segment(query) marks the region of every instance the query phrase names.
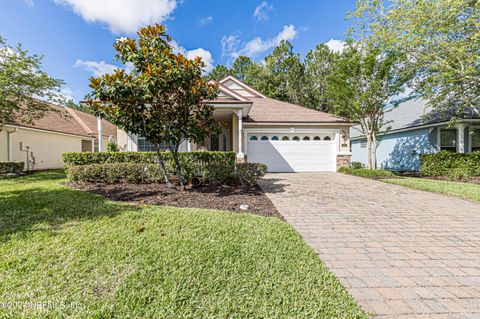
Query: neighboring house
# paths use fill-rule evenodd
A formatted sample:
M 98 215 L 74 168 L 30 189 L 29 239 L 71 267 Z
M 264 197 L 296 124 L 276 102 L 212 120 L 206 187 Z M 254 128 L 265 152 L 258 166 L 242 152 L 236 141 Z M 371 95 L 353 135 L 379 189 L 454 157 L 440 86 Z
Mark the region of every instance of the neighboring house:
M 98 149 L 98 139 L 97 120 L 95 116 L 73 109 L 50 105 L 51 111 L 46 112 L 45 117 L 35 120 L 33 124 L 25 123 L 20 120 L 16 123 L 6 124 L 0 132 L 0 161 L 20 161 L 25 162 L 25 169 L 31 170 L 63 168 L 61 156 L 65 152 L 92 152 Z M 116 139 L 117 133 L 117 127 L 106 120 L 102 120 L 102 139 L 103 145 L 102 150 L 104 150 L 109 139 Z
M 420 155 L 426 153 L 433 153 L 442 150 L 461 153 L 467 153 L 480 150 L 480 119 L 474 113 L 467 113 L 460 118 L 453 127 L 449 127 L 449 119 L 433 116 L 430 108 L 426 107 L 426 103 L 421 100 L 411 100 L 385 112 L 385 128 L 389 128 L 385 134 L 381 135 L 377 151 L 377 162 L 379 168 L 398 171 L 418 171 L 420 167 Z M 367 139 L 362 135 L 358 126 L 353 126 L 350 132 L 352 147 L 352 161 L 367 163 Z
M 182 151 L 199 150 L 203 149 L 217 151 L 236 151 L 238 161 L 258 162 L 267 164 L 269 172 L 332 171 L 336 171 L 337 167 L 348 164 L 351 156 L 350 150 L 349 129 L 353 124 L 346 119 L 308 108 L 268 98 L 232 76 L 228 76 L 219 82 L 220 93 L 216 100 L 204 102 L 215 106 L 214 116 L 217 121 L 221 123 L 222 130 L 221 134 L 212 136 L 201 145 L 185 142 L 180 147 Z M 123 151 L 153 151 L 152 145 L 144 138 L 124 133 L 118 135 L 118 142 Z

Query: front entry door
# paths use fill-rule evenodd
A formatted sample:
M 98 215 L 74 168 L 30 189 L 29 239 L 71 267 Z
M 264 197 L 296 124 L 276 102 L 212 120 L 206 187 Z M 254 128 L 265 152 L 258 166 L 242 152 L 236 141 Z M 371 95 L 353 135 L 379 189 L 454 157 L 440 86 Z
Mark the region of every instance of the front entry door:
M 210 138 L 210 145 L 209 149 L 212 151 L 227 151 L 231 150 L 230 141 L 230 130 L 225 128 L 223 128 L 220 134 L 212 135 Z

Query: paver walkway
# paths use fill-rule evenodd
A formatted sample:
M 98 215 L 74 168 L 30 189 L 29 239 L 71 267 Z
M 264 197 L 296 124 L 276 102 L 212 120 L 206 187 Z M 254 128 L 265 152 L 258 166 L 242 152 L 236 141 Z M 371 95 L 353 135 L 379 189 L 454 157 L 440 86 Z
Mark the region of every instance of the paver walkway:
M 480 204 L 463 200 L 356 177 L 333 173 L 298 173 L 294 174 L 268 174 L 260 183 L 267 195 L 285 218 L 318 253 L 320 257 L 367 313 L 375 314 L 377 318 L 480 318 Z

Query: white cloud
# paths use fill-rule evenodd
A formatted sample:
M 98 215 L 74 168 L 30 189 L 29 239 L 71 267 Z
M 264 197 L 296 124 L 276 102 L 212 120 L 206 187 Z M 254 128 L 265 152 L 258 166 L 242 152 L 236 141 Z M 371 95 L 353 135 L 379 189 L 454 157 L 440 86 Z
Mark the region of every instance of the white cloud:
M 205 73 L 209 73 L 213 68 L 213 64 L 214 60 L 212 55 L 211 52 L 202 48 L 196 48 L 198 49 L 187 51 L 186 55 L 188 59 L 195 59 L 197 56 L 202 58 L 202 59 L 205 64 L 204 71 Z
M 235 57 L 233 56 L 239 48 L 241 44 L 241 42 L 238 34 L 232 34 L 227 36 L 223 36 L 221 40 L 222 50 L 222 56 L 228 56 Z
M 211 16 L 207 16 L 209 17 L 200 18 L 198 21 L 198 25 L 201 27 L 203 27 L 208 25 L 213 22 L 213 17 Z
M 64 4 L 70 7 L 74 12 L 82 17 L 85 21 L 107 25 L 111 32 L 116 33 L 134 33 L 140 27 L 157 22 L 161 22 L 168 18 L 175 9 L 177 4 L 177 0 L 53 0 L 58 4 Z
M 115 65 L 107 63 L 104 61 L 98 61 L 86 60 L 79 59 L 75 62 L 74 67 L 78 67 L 92 73 L 93 77 L 98 77 L 108 73 L 108 74 L 112 74 L 116 70 L 122 68 Z M 213 68 L 213 64 L 214 60 L 211 52 L 205 49 L 201 48 L 194 49 L 192 50 L 188 50 L 183 47 L 179 45 L 174 41 L 170 42 L 173 47 L 174 52 L 180 52 L 189 59 L 195 59 L 197 56 L 202 58 L 203 62 L 205 63 L 204 72 L 206 73 L 210 72 Z M 123 69 L 128 73 L 132 72 L 134 67 L 132 63 L 127 62 Z
M 174 47 L 173 48 L 174 52 L 178 52 L 181 53 L 189 59 L 193 60 L 194 59 L 198 56 L 199 57 L 203 59 L 201 60 L 205 63 L 204 72 L 205 74 L 210 72 L 213 68 L 213 65 L 214 61 L 213 56 L 210 51 L 206 50 L 207 49 L 200 48 L 189 50 L 186 49 L 173 40 L 170 44 Z
M 34 7 L 34 5 L 35 5 L 33 0 L 24 0 L 24 3 L 29 7 Z
M 298 31 L 296 30 L 295 26 L 291 25 L 285 25 L 281 31 L 275 36 L 271 38 L 265 40 L 259 37 L 255 37 L 255 38 L 247 42 L 240 46 L 241 41 L 238 39 L 238 35 L 234 35 L 224 36 L 221 41 L 222 45 L 222 56 L 228 56 L 234 59 L 239 56 L 243 55 L 249 57 L 254 57 L 259 55 L 278 45 L 282 40 L 293 40 L 298 35 Z
M 253 15 L 257 20 L 258 21 L 267 21 L 269 18 L 268 12 L 270 12 L 274 10 L 273 6 L 267 2 L 266 1 L 262 1 L 255 9 Z
M 339 53 L 337 52 L 342 52 L 345 46 L 345 41 L 335 39 L 331 39 L 324 44 L 331 50 L 334 52 Z
M 107 73 L 112 74 L 116 69 L 120 68 L 116 66 L 105 62 L 106 61 L 86 61 L 79 59 L 75 62 L 74 67 L 79 67 L 87 71 L 91 72 L 93 76 L 98 77 L 103 75 Z

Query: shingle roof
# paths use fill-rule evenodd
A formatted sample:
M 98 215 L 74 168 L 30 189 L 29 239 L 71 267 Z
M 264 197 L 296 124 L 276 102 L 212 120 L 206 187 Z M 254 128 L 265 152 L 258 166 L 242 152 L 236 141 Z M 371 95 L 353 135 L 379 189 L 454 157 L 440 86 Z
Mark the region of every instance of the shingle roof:
M 387 110 L 384 115 L 384 120 L 385 124 L 382 130 L 388 129 L 388 131 L 393 131 L 415 127 L 429 124 L 433 124 L 448 121 L 451 117 L 445 115 L 442 117 L 437 114 L 432 112 L 432 108 L 428 106 L 426 101 L 421 99 L 413 99 L 405 102 L 394 108 Z M 354 138 L 362 136 L 359 125 L 355 125 L 350 130 L 350 137 Z M 478 118 L 471 112 L 467 111 L 460 117 L 465 118 Z
M 28 123 L 19 118 L 12 124 L 20 126 L 55 132 L 75 135 L 87 137 L 95 137 L 97 130 L 97 121 L 95 116 L 76 110 L 70 109 L 55 105 L 49 104 L 52 110 L 46 112 L 42 118 L 37 119 L 32 123 Z M 117 136 L 117 131 L 116 126 L 106 120 L 102 120 L 103 128 L 103 136 Z M 73 117 L 72 113 L 78 115 Z
M 244 120 L 247 122 L 271 122 L 314 123 L 323 123 L 327 122 L 336 123 L 350 123 L 347 119 L 316 110 L 293 104 L 269 98 L 249 98 L 253 103 L 247 118 Z
M 94 115 L 90 114 L 74 109 L 69 109 L 74 112 L 87 127 L 95 134 L 97 133 L 97 119 Z M 102 132 L 103 136 L 107 137 L 111 136 L 116 137 L 117 135 L 117 128 L 115 125 L 104 119 L 102 119 Z
M 246 114 L 245 122 L 272 123 L 352 123 L 347 119 L 332 115 L 324 112 L 285 102 L 266 97 L 244 83 L 232 76 L 228 76 L 218 82 L 220 90 L 223 94 L 213 101 L 209 101 L 209 103 L 244 104 L 251 103 L 251 107 L 248 114 Z M 229 81 L 233 82 L 234 86 L 226 87 Z

